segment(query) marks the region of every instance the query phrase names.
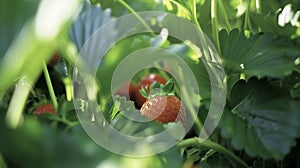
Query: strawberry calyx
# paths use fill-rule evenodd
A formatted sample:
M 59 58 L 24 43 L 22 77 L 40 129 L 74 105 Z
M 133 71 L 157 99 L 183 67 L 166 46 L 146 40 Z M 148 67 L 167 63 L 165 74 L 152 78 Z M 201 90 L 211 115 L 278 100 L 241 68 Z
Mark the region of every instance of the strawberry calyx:
M 142 96 L 148 99 L 153 97 L 160 96 L 168 96 L 175 95 L 174 92 L 175 85 L 173 80 L 171 79 L 169 80 L 168 80 L 166 84 L 162 84 L 156 81 L 150 85 L 149 90 L 147 84 L 146 86 L 141 88 L 139 91 Z

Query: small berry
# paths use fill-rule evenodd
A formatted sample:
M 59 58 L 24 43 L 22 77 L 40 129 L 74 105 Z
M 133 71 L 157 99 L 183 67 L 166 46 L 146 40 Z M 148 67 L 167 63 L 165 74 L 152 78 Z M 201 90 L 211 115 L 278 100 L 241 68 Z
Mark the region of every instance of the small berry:
M 172 122 L 181 121 L 184 125 L 185 121 L 185 112 L 183 104 L 180 99 L 173 95 L 171 96 L 157 96 L 149 98 L 143 105 L 141 109 L 141 114 L 146 116 L 151 119 L 153 119 L 159 122 L 166 124 L 170 122 Z
M 33 114 L 37 116 L 45 113 L 50 113 L 54 115 L 55 114 L 56 114 L 55 110 L 53 105 L 49 103 L 45 104 L 44 104 L 37 107 L 33 112 Z

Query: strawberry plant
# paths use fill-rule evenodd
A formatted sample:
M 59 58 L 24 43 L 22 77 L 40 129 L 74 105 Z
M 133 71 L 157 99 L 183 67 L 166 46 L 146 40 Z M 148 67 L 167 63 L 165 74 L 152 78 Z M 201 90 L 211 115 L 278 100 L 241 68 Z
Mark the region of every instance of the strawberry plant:
M 63 0 L 19 0 L 21 1 L 0 1 L 0 80 L 0 167 L 103 167 L 225 167 L 246 167 L 259 168 L 300 167 L 300 66 L 300 2 L 295 0 L 165 0 Z

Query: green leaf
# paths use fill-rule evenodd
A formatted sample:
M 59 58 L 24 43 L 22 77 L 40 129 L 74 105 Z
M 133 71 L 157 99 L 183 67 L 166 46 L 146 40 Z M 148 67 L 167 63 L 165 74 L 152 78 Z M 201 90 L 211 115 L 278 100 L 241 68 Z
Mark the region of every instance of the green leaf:
M 124 134 L 127 135 L 139 137 L 149 136 L 155 134 L 159 133 L 164 130 L 163 125 L 158 123 L 154 121 L 148 122 L 139 122 L 131 120 L 125 117 L 122 113 L 129 115 L 131 113 L 137 117 L 143 120 L 146 120 L 146 117 L 141 115 L 139 111 L 139 110 L 128 108 L 130 109 L 121 109 L 118 116 L 114 119 L 112 120 L 111 124 L 115 129 Z M 125 106 L 124 104 L 120 106 Z M 134 105 L 131 106 L 134 107 Z
M 193 94 L 189 95 L 191 101 L 195 101 L 196 105 L 199 101 L 199 96 L 201 97 L 201 101 L 203 101 L 207 99 L 210 99 L 211 95 L 211 85 L 210 78 L 207 71 L 206 67 L 200 58 L 194 58 L 195 54 L 197 56 L 193 50 L 191 48 L 184 44 L 174 44 L 167 48 L 167 50 L 175 54 L 184 60 L 184 61 L 189 67 L 193 73 L 197 81 L 199 89 L 199 94 L 201 95 L 195 95 Z M 183 79 L 188 80 L 189 77 L 185 76 L 184 75 Z M 178 69 L 178 65 L 173 65 L 175 66 L 173 67 Z M 207 107 L 209 107 L 209 103 L 206 103 Z
M 166 125 L 159 123 L 155 121 L 143 122 L 134 121 L 128 118 L 128 116 L 133 115 L 139 119 L 145 120 L 146 118 L 145 116 L 141 115 L 139 110 L 137 110 L 132 102 L 127 101 L 121 97 L 115 97 L 114 101 L 118 106 L 120 112 L 118 114 L 111 122 L 111 126 L 119 132 L 126 135 L 137 137 L 145 137 L 150 136 L 161 133 L 167 129 L 171 130 L 170 134 L 175 137 L 181 137 L 185 134 L 185 129 L 181 123 L 170 123 Z M 180 156 L 180 152 L 177 146 L 175 146 L 170 149 L 162 153 L 153 156 L 145 157 L 139 159 L 135 158 L 120 157 L 116 158 L 117 160 L 112 161 L 113 165 L 116 164 L 120 165 L 120 160 L 123 167 L 131 167 L 135 163 L 139 162 L 139 166 L 146 167 L 150 167 L 154 166 L 163 168 L 164 167 L 181 167 L 182 163 L 182 157 Z M 140 149 L 141 146 L 137 146 L 136 148 L 132 148 L 125 149 L 129 151 L 138 150 L 151 150 L 152 147 L 141 144 L 138 145 L 143 145 L 142 148 L 144 149 Z M 111 136 L 110 134 L 106 134 L 107 138 Z M 100 163 L 104 168 L 105 163 Z M 123 163 L 122 160 L 126 160 L 127 161 Z M 157 162 L 154 165 L 153 161 Z M 165 158 L 162 161 L 161 158 Z M 126 114 L 126 116 L 123 115 Z
M 90 37 L 93 33 L 103 25 L 111 20 L 111 10 L 109 9 L 104 10 L 99 6 L 97 7 L 92 5 L 85 1 L 81 4 L 81 6 L 79 14 L 69 29 L 69 33 L 70 37 L 76 45 L 79 52 L 80 50 L 84 44 Z M 110 29 L 114 29 L 113 27 Z
M 251 35 L 247 39 L 244 34 L 235 29 L 228 33 L 224 30 L 220 32 L 220 36 L 221 54 L 223 61 L 223 63 L 228 75 L 238 73 L 244 73 L 248 78 L 253 76 L 262 77 L 268 76 L 269 77 L 282 77 L 292 72 L 296 58 L 300 55 L 300 50 L 291 43 L 281 38 L 275 38 L 268 34 L 259 34 Z
M 284 78 L 281 83 L 283 87 L 288 89 L 291 97 L 294 98 L 300 98 L 300 73 L 298 72 L 293 72 L 292 74 Z
M 288 24 L 283 27 L 279 26 L 277 22 L 276 17 L 272 15 L 268 15 L 264 16 L 260 14 L 253 13 L 252 15 L 251 13 L 251 17 L 253 24 L 254 24 L 258 27 L 260 27 L 261 31 L 265 33 L 271 33 L 274 35 L 281 36 L 285 36 L 290 37 L 296 33 L 297 28 L 292 26 L 293 25 Z
M 193 4 L 192 0 L 188 0 L 182 1 L 184 0 L 168 0 L 164 2 L 165 7 L 168 13 L 169 12 L 175 14 L 180 17 L 187 18 L 187 19 L 191 19 L 192 17 L 192 12 Z
M 222 3 L 224 6 L 224 8 L 228 17 L 229 18 L 233 18 L 239 16 L 237 15 L 241 15 L 245 13 L 247 3 L 246 0 L 231 0 L 227 1 L 223 1 Z M 223 16 L 224 18 L 224 16 L 220 14 L 219 16 L 222 18 Z M 240 9 L 238 8 L 243 8 L 239 10 L 241 10 L 242 11 L 237 11 Z
M 205 0 L 204 1 L 204 3 L 198 3 L 197 6 L 198 11 L 197 12 L 199 22 L 202 29 L 211 40 L 212 38 L 211 15 L 211 1 Z
M 225 138 L 230 138 L 234 148 L 238 150 L 244 149 L 247 154 L 251 156 L 259 156 L 266 159 L 272 158 L 277 159 L 281 159 L 288 154 L 290 150 L 296 143 L 296 139 L 300 137 L 300 115 L 299 111 L 300 107 L 300 101 L 293 100 L 289 97 L 288 93 L 281 89 L 276 85 L 272 85 L 266 80 L 258 80 L 252 77 L 247 83 L 241 80 L 232 88 L 228 102 L 230 110 L 225 110 L 222 117 L 220 125 L 221 131 L 221 135 Z
M 1 135 L 3 135 L 0 140 L 0 149 L 1 153 L 9 162 L 8 166 L 11 167 L 17 166 L 24 167 L 46 167 L 64 167 L 96 167 L 98 163 L 112 154 L 103 149 L 89 138 L 81 126 L 74 127 L 68 132 L 56 129 L 48 124 L 42 123 L 35 118 L 25 115 L 23 126 L 13 131 L 4 125 L 5 122 L 1 121 L 0 128 Z M 19 142 L 21 138 L 23 142 Z
M 162 1 L 160 0 L 155 1 L 151 0 L 140 1 L 130 0 L 125 0 L 126 3 L 137 12 L 150 11 L 162 11 L 164 10 Z M 109 8 L 112 10 L 112 15 L 118 17 L 124 15 L 131 13 L 130 12 L 116 0 L 91 0 L 92 2 L 97 3 L 99 2 L 104 9 Z

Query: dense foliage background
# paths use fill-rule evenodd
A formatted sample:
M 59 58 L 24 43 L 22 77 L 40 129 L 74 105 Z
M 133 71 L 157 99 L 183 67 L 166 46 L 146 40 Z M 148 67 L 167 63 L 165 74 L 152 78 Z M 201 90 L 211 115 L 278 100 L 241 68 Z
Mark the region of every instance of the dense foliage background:
M 0 126 L 0 167 L 194 167 L 251 167 L 255 168 L 280 167 L 300 167 L 300 78 L 300 1 L 296 0 L 131 0 L 92 0 L 88 2 L 71 0 L 22 0 L 16 1 L 0 0 Z M 108 120 L 121 132 L 136 135 L 143 135 L 143 130 L 148 129 L 153 132 L 163 129 L 163 125 L 154 122 L 139 124 L 127 120 L 114 110 L 117 105 L 111 103 L 110 83 L 106 79 L 111 79 L 114 68 L 128 54 L 139 49 L 154 46 L 158 46 L 173 52 L 183 58 L 193 71 L 197 78 L 200 94 L 191 99 L 192 105 L 199 103 L 194 101 L 200 99 L 199 115 L 196 123 L 183 140 L 179 141 L 177 145 L 165 152 L 154 156 L 142 158 L 134 158 L 117 155 L 103 149 L 90 139 L 81 127 L 77 118 L 72 98 L 72 75 L 78 52 L 90 35 L 97 29 L 114 18 L 131 13 L 138 17 L 138 11 L 162 11 L 171 13 L 188 20 L 193 23 L 209 37 L 221 57 L 226 74 L 227 86 L 226 105 L 220 123 L 209 140 L 201 144 L 197 138 L 210 104 L 210 81 L 204 66 L 199 58 L 194 58 L 190 47 L 184 42 L 171 38 L 159 41 L 159 34 L 140 34 L 122 40 L 109 51 L 98 71 L 99 95 L 99 104 Z M 36 108 L 46 103 L 50 103 L 54 106 L 55 114 L 34 115 Z M 55 52 L 62 58 L 56 65 L 46 65 Z M 166 21 L 152 25 L 147 21 L 141 21 L 141 26 L 161 26 Z M 149 71 L 139 73 L 135 78 L 136 82 Z M 181 27 L 174 23 L 174 28 L 184 33 Z M 119 102 L 127 102 L 122 98 L 118 98 Z M 130 104 L 133 110 L 137 110 Z M 193 111 L 188 108 L 187 112 Z

